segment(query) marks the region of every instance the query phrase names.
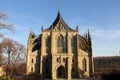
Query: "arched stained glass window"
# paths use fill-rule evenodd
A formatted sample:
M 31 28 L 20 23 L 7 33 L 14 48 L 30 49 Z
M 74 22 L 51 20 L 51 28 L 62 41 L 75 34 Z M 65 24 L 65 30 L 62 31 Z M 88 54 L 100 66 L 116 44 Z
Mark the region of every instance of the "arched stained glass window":
M 50 53 L 51 40 L 51 37 L 49 36 L 47 36 L 46 41 L 46 52 L 49 53 Z
M 50 45 L 50 37 L 49 35 L 46 39 L 46 47 L 49 47 Z
M 34 63 L 33 59 L 32 58 L 31 63 Z
M 59 37 L 58 35 L 57 42 L 58 52 L 61 53 L 65 50 L 63 50 L 64 48 L 64 38 L 61 34 Z
M 83 70 L 86 71 L 87 71 L 87 63 L 85 57 L 83 60 Z
M 63 36 L 61 35 L 59 36 L 58 37 L 58 45 L 56 46 L 61 47 L 63 46 Z
M 33 67 L 31 67 L 31 72 L 33 72 Z
M 71 39 L 71 43 L 72 53 L 75 53 L 75 48 L 76 42 L 75 37 L 74 35 Z
M 71 39 L 71 46 L 74 47 L 75 40 L 73 36 Z

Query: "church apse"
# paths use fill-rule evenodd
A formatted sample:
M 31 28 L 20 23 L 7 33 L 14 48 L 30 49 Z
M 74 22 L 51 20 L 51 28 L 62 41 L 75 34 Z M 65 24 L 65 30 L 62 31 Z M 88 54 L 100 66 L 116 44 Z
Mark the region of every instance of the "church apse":
M 51 26 L 46 29 L 42 26 L 42 31 L 40 35 L 36 36 L 32 33 L 30 32 L 29 38 L 28 41 L 28 46 L 27 59 L 27 63 L 28 69 L 27 74 L 31 73 L 31 72 L 35 73 L 39 73 L 42 74 L 45 79 L 64 79 L 81 78 L 86 77 L 86 78 L 90 77 L 90 74 L 93 73 L 93 68 L 92 63 L 93 65 L 92 52 L 92 43 L 91 39 L 90 32 L 86 33 L 86 35 L 84 36 L 79 35 L 78 30 L 78 25 L 76 29 L 71 29 L 63 19 L 59 11 L 56 18 L 52 24 Z M 34 61 L 30 61 L 31 59 L 36 60 L 34 64 L 32 62 Z

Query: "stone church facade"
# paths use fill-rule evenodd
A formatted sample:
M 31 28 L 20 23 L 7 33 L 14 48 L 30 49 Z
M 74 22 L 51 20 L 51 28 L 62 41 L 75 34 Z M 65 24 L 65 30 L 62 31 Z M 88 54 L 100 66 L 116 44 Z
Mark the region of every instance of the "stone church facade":
M 57 16 L 55 20 L 49 28 L 45 29 L 42 26 L 41 30 L 42 32 L 41 34 L 36 36 L 31 30 L 29 36 L 28 40 L 27 57 L 27 74 L 34 73 L 38 73 L 42 74 L 45 79 L 63 79 L 61 78 L 67 79 L 82 78 L 86 78 L 90 77 L 93 73 L 94 72 L 93 67 L 92 47 L 92 43 L 91 38 L 89 31 L 83 36 L 79 35 L 78 32 L 78 27 L 75 29 L 70 28 L 65 22 L 61 16 L 59 10 Z

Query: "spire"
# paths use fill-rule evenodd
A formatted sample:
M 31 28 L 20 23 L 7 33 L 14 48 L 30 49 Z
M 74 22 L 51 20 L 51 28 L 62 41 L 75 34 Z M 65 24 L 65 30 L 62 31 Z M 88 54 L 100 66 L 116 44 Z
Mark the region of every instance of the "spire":
M 58 13 L 60 13 L 60 8 L 58 6 Z
M 88 42 L 88 50 L 90 51 L 90 55 L 92 55 L 92 43 L 90 33 L 88 28 L 87 38 Z
M 60 13 L 59 7 L 58 9 L 58 13 L 56 18 L 50 27 L 47 29 L 45 30 L 51 30 L 55 28 L 56 24 L 60 23 L 59 22 L 63 24 L 65 28 L 65 29 L 70 30 L 74 30 L 70 28 L 63 19 Z
M 33 32 L 32 28 L 30 28 L 30 34 L 34 33 Z
M 78 26 L 76 26 L 76 30 L 78 31 Z
M 33 32 L 32 28 L 30 28 L 29 39 L 35 36 L 34 32 Z
M 58 0 L 58 13 L 60 10 L 60 0 Z
M 58 12 L 57 17 L 59 21 L 61 18 L 62 18 L 60 12 L 59 8 L 58 7 Z
M 87 38 L 90 45 L 91 43 L 91 38 L 90 33 L 88 28 Z
M 90 33 L 88 28 L 88 39 L 91 39 Z
M 30 31 L 28 39 L 28 46 L 31 42 L 32 35 L 33 33 L 32 28 L 30 28 Z
M 41 30 L 42 32 L 44 29 L 44 27 L 43 29 L 44 25 L 42 25 Z

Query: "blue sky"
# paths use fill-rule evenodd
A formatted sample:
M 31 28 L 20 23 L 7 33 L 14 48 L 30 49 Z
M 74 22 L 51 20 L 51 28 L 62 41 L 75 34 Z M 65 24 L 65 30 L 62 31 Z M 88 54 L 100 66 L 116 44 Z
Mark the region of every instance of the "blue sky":
M 74 29 L 78 24 L 79 28 L 79 33 L 80 35 L 84 35 L 84 34 L 88 29 L 89 27 L 92 38 L 93 52 L 94 57 L 95 56 L 114 56 L 119 55 L 120 45 L 120 0 L 59 0 L 59 3 L 58 0 L 0 0 L 0 12 L 4 12 L 8 14 L 8 18 L 5 22 L 11 23 L 14 24 L 15 28 L 15 33 L 10 32 L 4 30 L 0 32 L 4 32 L 5 36 L 16 40 L 25 45 L 26 46 L 27 46 L 27 42 L 30 29 L 31 27 L 37 36 L 39 34 L 41 33 L 41 27 L 43 24 L 45 29 L 46 28 L 50 26 L 55 19 L 57 15 L 58 10 L 58 6 L 59 6 L 61 14 L 63 18 L 70 27 Z

